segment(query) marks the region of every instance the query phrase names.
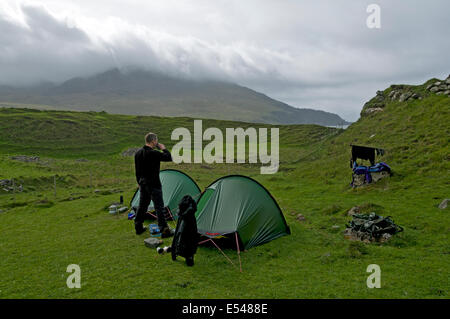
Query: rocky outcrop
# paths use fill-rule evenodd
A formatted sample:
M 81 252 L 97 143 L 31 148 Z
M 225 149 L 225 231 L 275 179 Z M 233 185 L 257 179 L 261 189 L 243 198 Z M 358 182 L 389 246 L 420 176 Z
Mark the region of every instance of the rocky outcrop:
M 425 84 L 416 86 L 412 85 L 392 85 L 384 91 L 377 91 L 376 96 L 369 101 L 365 103 L 360 116 L 367 116 L 381 112 L 383 112 L 386 105 L 392 102 L 407 102 L 417 100 L 421 100 L 431 94 L 450 96 L 450 75 L 444 80 L 428 80 Z
M 10 157 L 10 159 L 19 161 L 28 163 L 31 162 L 38 162 L 40 161 L 40 157 L 38 156 L 32 156 L 20 155 L 16 155 L 18 156 L 14 156 Z
M 0 179 L 0 189 L 1 191 L 10 192 L 21 192 L 23 191 L 23 187 L 20 183 L 19 185 L 15 184 L 13 180 L 6 179 L 2 179 L 1 181 Z
M 124 157 L 129 157 L 134 156 L 136 152 L 141 148 L 139 147 L 133 147 L 131 148 L 130 148 L 123 152 L 122 153 L 121 155 Z
M 445 81 L 436 81 L 428 85 L 427 84 L 426 90 L 437 95 L 445 95 L 450 97 L 450 74 Z
M 375 97 L 365 104 L 363 109 L 360 115 L 368 115 L 384 111 L 384 107 L 385 107 L 387 103 L 398 101 L 398 102 L 402 102 L 420 99 L 422 99 L 422 96 L 414 91 L 413 86 L 401 85 L 391 85 L 390 90 L 382 91 L 377 91 Z

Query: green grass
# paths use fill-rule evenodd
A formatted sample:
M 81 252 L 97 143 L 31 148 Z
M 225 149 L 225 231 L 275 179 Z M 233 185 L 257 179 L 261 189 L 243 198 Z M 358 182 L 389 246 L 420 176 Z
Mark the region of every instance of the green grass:
M 13 194 L 0 191 L 0 272 L 0 298 L 449 298 L 449 214 L 436 207 L 441 200 L 449 197 L 449 155 L 450 117 L 449 98 L 434 95 L 412 102 L 387 104 L 383 112 L 364 117 L 344 131 L 309 125 L 280 126 L 280 146 L 281 164 L 279 172 L 273 175 L 259 175 L 259 165 L 250 164 L 216 165 L 163 163 L 162 168 L 176 168 L 187 172 L 203 188 L 216 178 L 231 173 L 251 176 L 263 184 L 277 200 L 293 233 L 242 253 L 243 274 L 229 263 L 215 248 L 200 247 L 196 256 L 196 266 L 187 268 L 182 258 L 173 263 L 169 255 L 160 255 L 143 245 L 144 236 L 135 236 L 132 224 L 125 215 L 109 216 L 106 207 L 123 195 L 129 202 L 136 186 L 133 174 L 133 159 L 119 156 L 124 149 L 142 144 L 143 135 L 150 130 L 157 132 L 161 141 L 171 147 L 170 132 L 177 127 L 192 128 L 193 120 L 188 118 L 168 118 L 116 115 L 88 112 L 37 111 L 25 109 L 0 109 L 0 179 L 13 178 L 24 185 L 24 192 Z M 385 244 L 361 244 L 344 239 L 342 232 L 350 219 L 346 211 L 357 205 L 367 212 L 374 211 L 385 216 L 389 215 L 405 229 Z M 387 149 L 383 159 L 395 170 L 390 179 L 359 189 L 350 189 L 351 173 L 349 167 L 350 143 L 378 146 Z M 382 289 L 367 289 L 368 264 L 378 264 L 381 268 Z M 81 266 L 81 289 L 68 289 L 66 267 L 74 263 Z M 249 127 L 253 124 L 208 120 L 203 122 L 203 127 Z M 40 155 L 42 160 L 37 163 L 22 163 L 9 159 L 12 154 Z M 237 266 L 238 260 L 235 250 L 224 250 Z M 300 212 L 307 220 L 299 222 L 296 217 Z M 55 196 L 53 175 L 58 175 Z M 87 158 L 88 162 L 78 162 L 78 158 Z

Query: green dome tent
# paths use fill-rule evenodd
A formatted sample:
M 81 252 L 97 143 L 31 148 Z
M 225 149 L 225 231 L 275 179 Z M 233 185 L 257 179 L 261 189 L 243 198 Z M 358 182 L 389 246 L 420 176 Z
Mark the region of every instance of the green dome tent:
M 290 234 L 290 230 L 287 224 L 280 208 L 269 192 L 258 182 L 248 177 L 240 175 L 229 175 L 221 178 L 210 184 L 202 194 L 198 201 L 196 215 L 198 232 L 205 237 L 214 238 L 234 234 L 236 235 L 236 241 L 239 238 L 244 250 L 267 242 L 285 235 Z
M 178 204 L 185 195 L 189 195 L 196 199 L 198 198 L 201 192 L 200 189 L 194 180 L 186 174 L 180 171 L 171 169 L 160 170 L 160 178 L 162 186 L 163 200 L 165 205 L 168 210 L 169 215 L 173 216 L 173 219 L 177 220 L 177 214 Z M 138 187 L 130 203 L 131 208 L 136 212 L 138 208 L 139 204 L 140 192 Z M 154 211 L 153 203 L 151 201 L 147 211 L 150 212 Z

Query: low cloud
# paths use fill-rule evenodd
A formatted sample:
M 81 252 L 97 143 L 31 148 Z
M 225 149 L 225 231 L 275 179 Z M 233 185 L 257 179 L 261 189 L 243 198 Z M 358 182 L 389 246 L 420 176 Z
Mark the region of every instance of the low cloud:
M 58 6 L 53 2 L 27 2 L 6 0 L 0 7 L 0 84 L 13 85 L 27 85 L 43 81 L 60 82 L 76 76 L 88 76 L 115 67 L 136 67 L 163 72 L 175 76 L 193 78 L 210 78 L 231 81 L 257 90 L 295 106 L 321 109 L 337 113 L 349 120 L 356 120 L 363 103 L 372 97 L 377 89 L 383 89 L 393 83 L 420 83 L 430 77 L 447 75 L 450 70 L 448 55 L 450 48 L 447 32 L 450 28 L 450 22 L 447 16 L 450 6 L 447 1 L 437 0 L 432 2 L 388 0 L 378 0 L 382 10 L 382 28 L 378 30 L 368 29 L 365 24 L 368 1 L 337 3 L 333 1 L 302 2 L 294 1 L 180 1 L 130 2 L 126 8 L 114 1 L 95 1 L 95 6 L 87 2 L 58 1 Z

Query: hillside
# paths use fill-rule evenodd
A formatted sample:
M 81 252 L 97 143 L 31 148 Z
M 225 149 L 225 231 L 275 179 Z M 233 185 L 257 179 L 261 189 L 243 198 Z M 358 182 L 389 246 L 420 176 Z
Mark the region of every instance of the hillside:
M 56 109 L 86 111 L 105 111 L 109 113 L 134 115 L 181 116 L 261 123 L 282 124 L 317 124 L 327 126 L 332 126 L 349 124 L 337 115 L 329 112 L 307 109 L 298 109 L 264 95 L 248 88 L 231 83 L 208 80 L 192 80 L 180 79 L 156 73 L 144 71 L 121 71 L 115 69 L 87 78 L 75 78 L 58 85 L 43 83 L 35 87 L 27 88 L 0 87 L 0 104 L 14 107 L 13 103 L 45 105 Z
M 194 178 L 202 189 L 218 177 L 230 174 L 243 174 L 255 178 L 269 190 L 282 209 L 292 234 L 241 253 L 243 273 L 238 272 L 215 248 L 200 247 L 194 268 L 186 268 L 182 262 L 172 262 L 169 256 L 159 255 L 142 245 L 143 238 L 133 235 L 132 225 L 125 215 L 111 217 L 105 209 L 122 194 L 129 201 L 136 187 L 133 172 L 133 158 L 120 155 L 125 149 L 141 145 L 143 134 L 150 129 L 160 134 L 161 141 L 171 147 L 170 132 L 177 127 L 192 128 L 192 119 L 122 115 L 88 112 L 42 111 L 26 109 L 0 109 L 0 180 L 13 178 L 24 187 L 22 193 L 0 192 L 0 253 L 1 265 L 0 298 L 327 298 L 448 298 L 450 293 L 448 265 L 450 261 L 448 241 L 450 218 L 447 211 L 436 208 L 443 198 L 449 198 L 450 144 L 450 99 L 441 86 L 444 81 L 433 79 L 419 86 L 395 85 L 381 91 L 363 107 L 361 118 L 344 130 L 311 125 L 280 125 L 280 169 L 276 175 L 259 175 L 259 164 L 220 165 L 163 163 L 162 168 L 179 168 Z M 350 218 L 346 211 L 357 205 L 385 216 L 390 216 L 405 229 L 385 244 L 364 244 L 346 240 L 342 233 Z M 377 159 L 388 162 L 395 174 L 379 183 L 356 189 L 350 188 L 351 174 L 349 164 L 351 143 L 385 148 L 385 155 Z M 71 263 L 79 263 L 83 271 L 82 290 L 66 289 L 66 266 Z M 382 289 L 367 289 L 367 265 L 376 263 L 382 268 Z M 256 126 L 250 123 L 204 120 L 204 127 L 241 127 Z M 41 156 L 34 161 L 24 162 L 10 158 L 19 154 Z M 226 254 L 238 264 L 236 253 L 227 249 Z M 305 220 L 296 219 L 301 213 Z

